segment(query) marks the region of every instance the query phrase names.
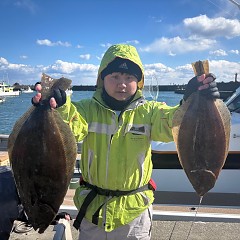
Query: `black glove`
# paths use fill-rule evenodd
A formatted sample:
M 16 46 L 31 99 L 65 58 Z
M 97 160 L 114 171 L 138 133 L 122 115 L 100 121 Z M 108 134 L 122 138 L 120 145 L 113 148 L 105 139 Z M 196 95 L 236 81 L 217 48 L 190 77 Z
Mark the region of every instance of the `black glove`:
M 56 98 L 55 99 L 57 104 L 57 107 L 60 107 L 66 103 L 66 92 L 63 90 L 59 88 L 55 88 L 54 90 L 53 88 L 53 96 L 52 95 L 49 99 L 52 97 Z
M 66 92 L 63 90 L 59 88 L 55 88 L 54 90 L 53 88 L 53 92 L 51 96 L 46 100 L 41 101 L 38 103 L 34 103 L 33 101 L 33 97 L 31 100 L 32 105 L 36 106 L 36 107 L 40 105 L 48 105 L 49 103 L 50 98 L 55 98 L 57 105 L 57 107 L 60 107 L 66 103 Z
M 215 99 L 220 98 L 220 94 L 217 87 L 217 83 L 215 81 L 216 78 L 215 75 L 210 73 L 205 77 L 211 77 L 214 79 L 213 81 L 209 83 L 209 87 L 206 89 L 201 90 L 200 93 L 208 98 L 212 98 Z M 198 89 L 202 84 L 203 83 L 199 82 L 198 83 L 197 76 L 195 76 L 188 82 L 183 98 L 186 101 L 190 95 L 194 92 L 198 91 Z

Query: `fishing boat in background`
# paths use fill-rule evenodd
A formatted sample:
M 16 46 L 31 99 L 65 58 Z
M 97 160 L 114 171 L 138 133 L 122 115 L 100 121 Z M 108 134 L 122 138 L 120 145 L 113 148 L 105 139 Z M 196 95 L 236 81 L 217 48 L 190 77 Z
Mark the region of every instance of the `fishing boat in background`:
M 9 85 L 4 82 L 0 82 L 0 97 L 5 96 L 18 96 L 20 95 L 20 91 L 19 90 L 15 91 L 14 92 L 14 87 L 13 87 Z
M 28 85 L 28 88 L 26 89 L 21 90 L 22 93 L 30 93 L 34 92 Z

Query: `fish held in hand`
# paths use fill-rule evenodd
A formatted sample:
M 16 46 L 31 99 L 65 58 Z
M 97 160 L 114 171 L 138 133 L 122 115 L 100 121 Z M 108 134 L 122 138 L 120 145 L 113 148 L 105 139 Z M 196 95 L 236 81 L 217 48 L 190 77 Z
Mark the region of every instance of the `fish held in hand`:
M 208 98 L 197 91 L 192 94 L 179 108 L 174 115 L 173 122 L 173 127 L 172 131 L 177 150 L 180 163 L 193 187 L 199 196 L 202 196 L 215 186 L 215 183 L 224 164 L 228 153 L 230 133 L 230 112 L 221 99 Z M 209 73 L 209 68 L 208 61 L 199 61 L 193 64 L 194 71 L 196 75 L 207 74 Z
M 72 81 L 64 78 L 57 79 L 53 79 L 43 73 L 41 84 L 42 84 L 42 100 L 39 106 L 30 108 L 15 124 L 12 132 L 9 137 L 8 148 L 9 156 L 18 192 L 25 211 L 28 217 L 29 222 L 35 230 L 39 229 L 38 233 L 43 233 L 55 217 L 63 201 L 67 191 L 74 169 L 77 151 L 75 139 L 70 128 L 62 119 L 59 113 L 55 109 L 51 109 L 48 100 L 54 88 L 57 87 L 64 89 L 65 91 Z

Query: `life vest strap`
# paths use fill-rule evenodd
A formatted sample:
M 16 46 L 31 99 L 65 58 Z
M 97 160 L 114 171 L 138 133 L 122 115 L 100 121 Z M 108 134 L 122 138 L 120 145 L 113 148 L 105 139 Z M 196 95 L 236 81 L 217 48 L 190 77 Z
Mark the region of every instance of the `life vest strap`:
M 80 185 L 83 185 L 91 189 L 91 190 L 85 198 L 76 218 L 73 224 L 74 227 L 78 230 L 85 215 L 88 207 L 93 200 L 98 194 L 101 195 L 115 197 L 130 195 L 147 190 L 151 190 L 155 191 L 156 190 L 156 186 L 155 182 L 151 179 L 148 184 L 145 185 L 137 189 L 125 191 L 104 189 L 91 184 L 86 182 L 82 179 L 80 181 Z M 92 222 L 97 225 L 98 223 L 98 218 L 100 210 L 101 209 L 103 205 L 101 205 L 94 214 L 92 218 Z

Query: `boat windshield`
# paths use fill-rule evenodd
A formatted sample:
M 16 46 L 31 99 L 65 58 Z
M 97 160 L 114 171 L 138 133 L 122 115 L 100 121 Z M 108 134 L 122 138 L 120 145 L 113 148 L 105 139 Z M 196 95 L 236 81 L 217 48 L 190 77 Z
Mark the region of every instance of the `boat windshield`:
M 228 107 L 231 113 L 232 112 L 240 113 L 240 95 L 238 95 L 228 106 Z

